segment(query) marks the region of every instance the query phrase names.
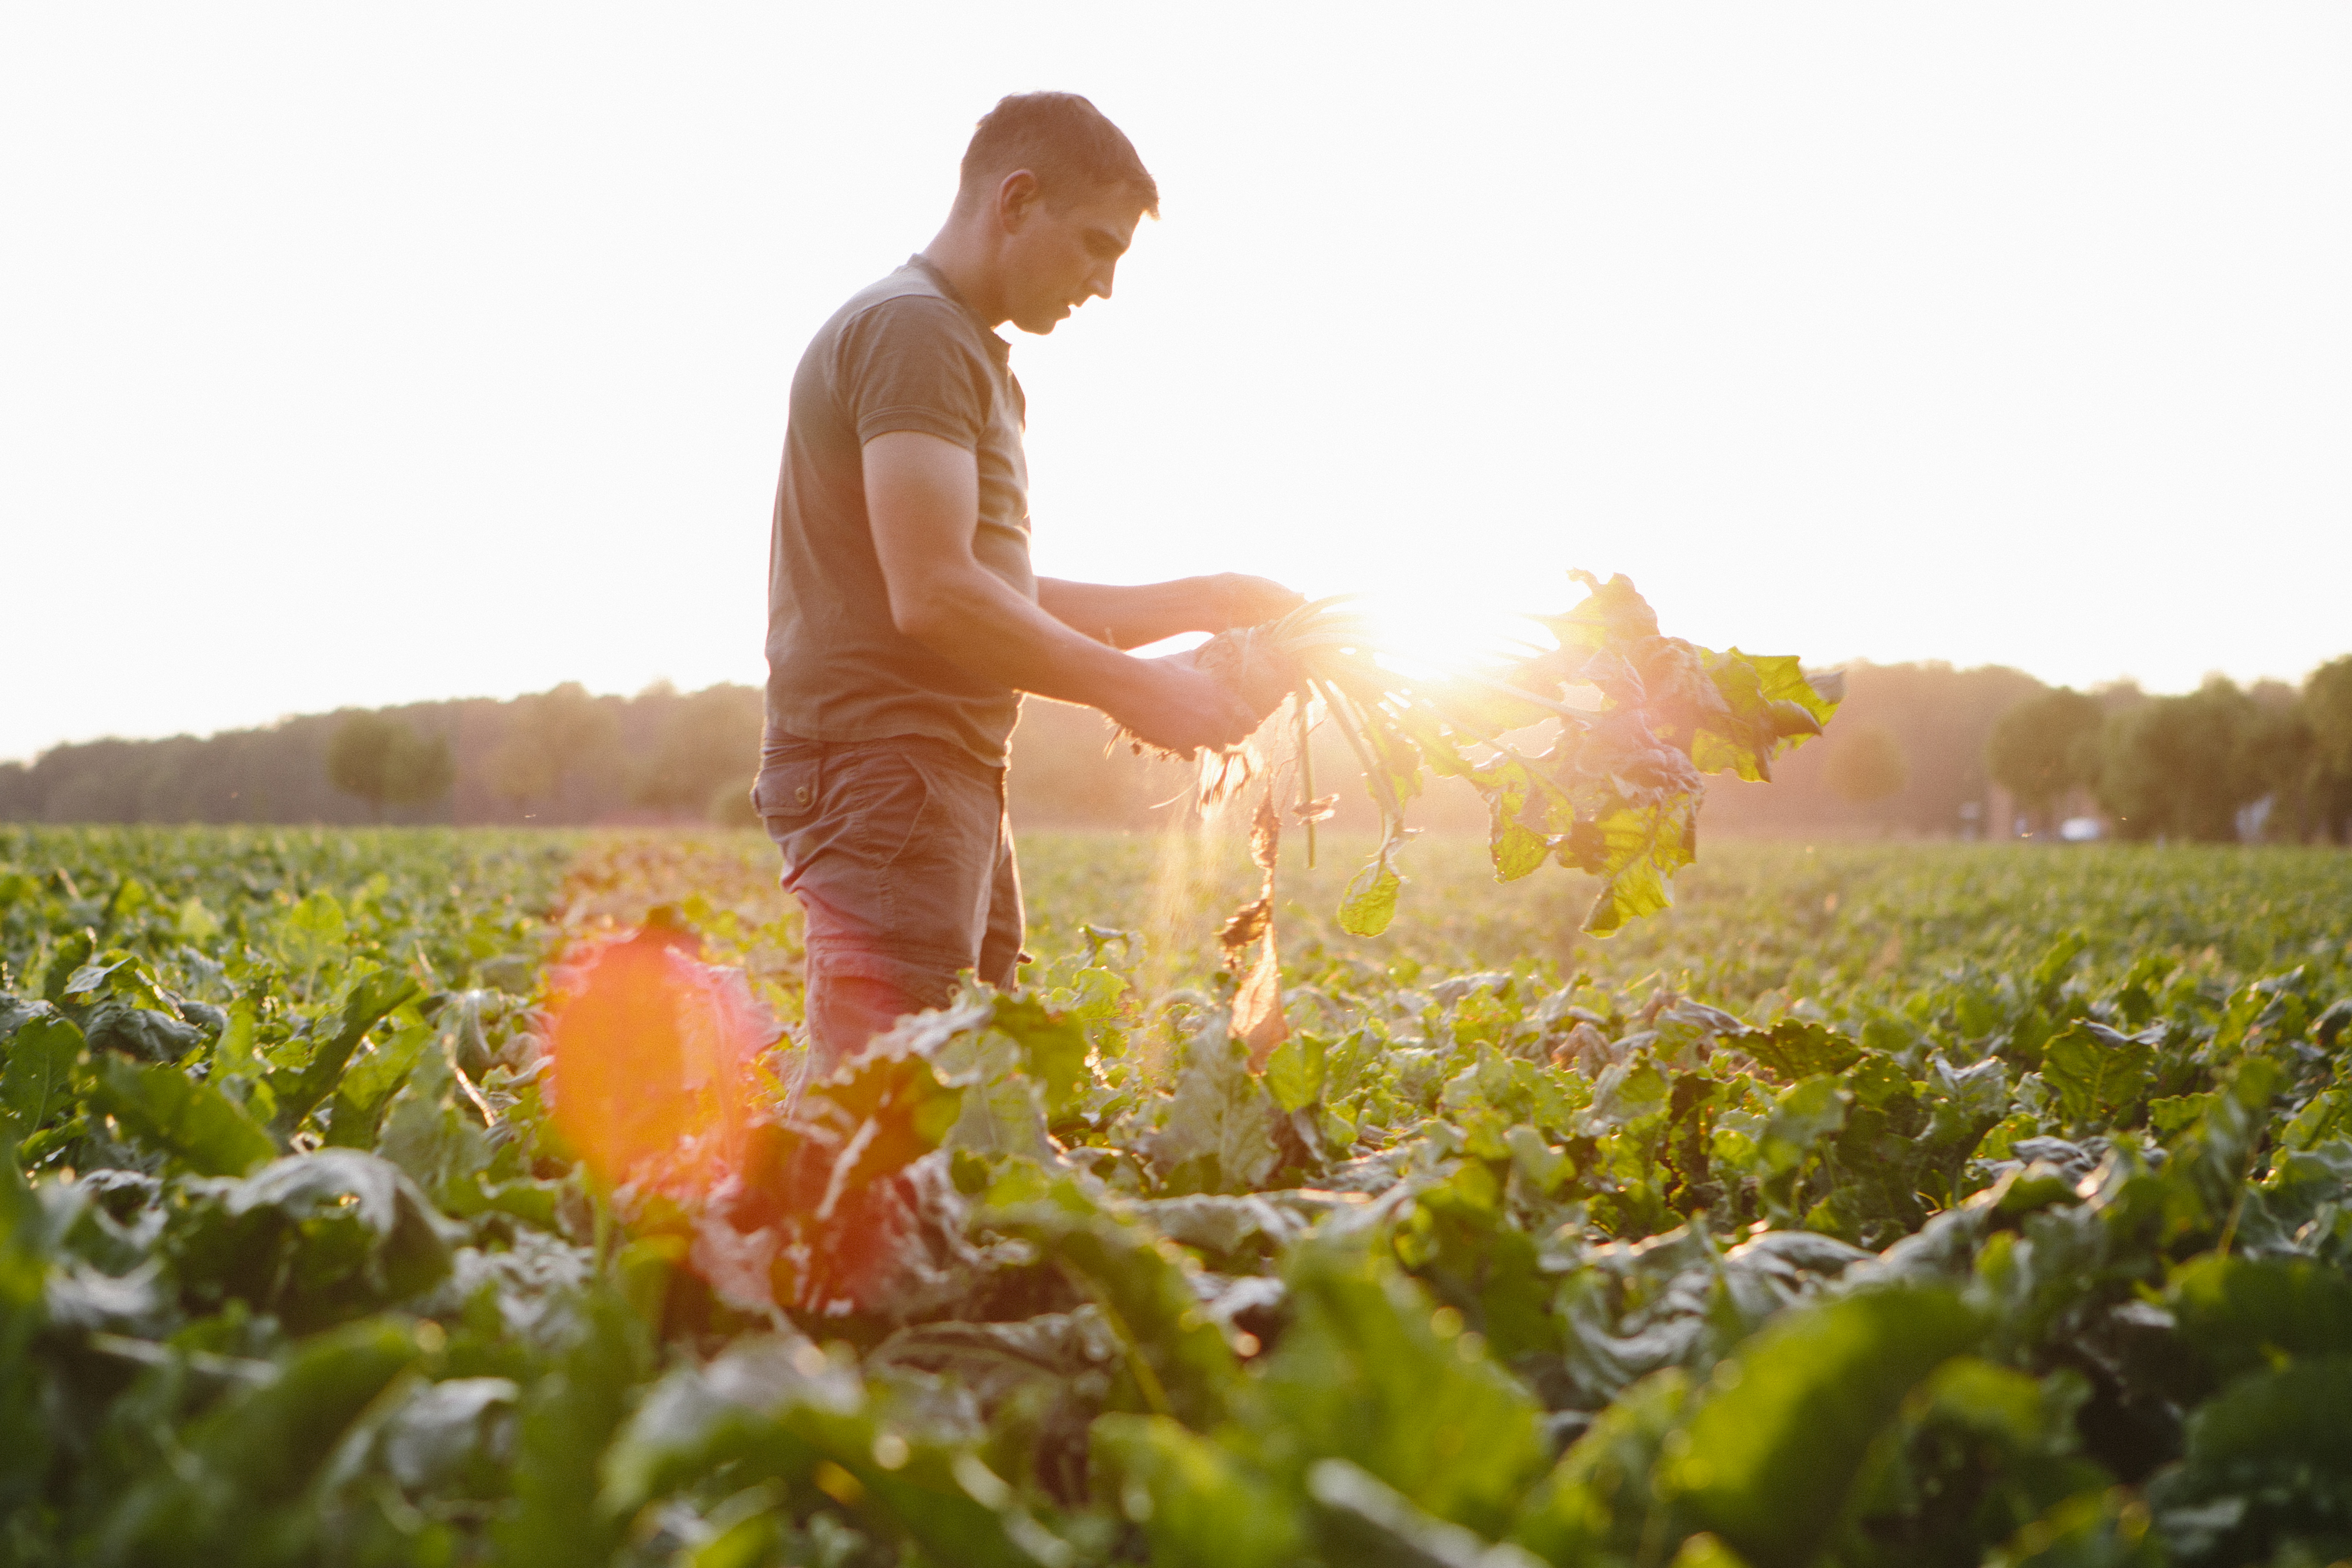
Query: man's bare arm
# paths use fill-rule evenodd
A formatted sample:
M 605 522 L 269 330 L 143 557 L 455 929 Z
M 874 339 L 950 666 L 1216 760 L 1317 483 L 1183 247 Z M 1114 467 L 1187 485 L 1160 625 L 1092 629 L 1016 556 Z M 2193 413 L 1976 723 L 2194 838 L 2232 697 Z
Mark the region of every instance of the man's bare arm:
M 1039 605 L 1070 628 L 1119 648 L 1134 647 L 1187 632 L 1219 632 L 1275 618 L 1304 602 L 1300 595 L 1265 578 L 1226 573 L 1130 587 L 1040 578 Z
M 868 517 L 896 626 L 908 637 L 985 679 L 1023 690 L 1099 708 L 1153 742 L 1179 752 L 1237 742 L 1255 729 L 1258 717 L 1224 686 L 1181 663 L 1133 658 L 1073 629 L 980 564 L 971 550 L 978 519 L 978 471 L 973 453 L 939 437 L 915 431 L 878 435 L 862 449 Z

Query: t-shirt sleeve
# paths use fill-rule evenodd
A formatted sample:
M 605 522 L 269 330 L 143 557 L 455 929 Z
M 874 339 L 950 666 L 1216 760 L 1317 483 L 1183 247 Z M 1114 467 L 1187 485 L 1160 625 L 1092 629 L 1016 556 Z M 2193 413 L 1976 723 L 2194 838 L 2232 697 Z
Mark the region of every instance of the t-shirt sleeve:
M 851 323 L 840 340 L 836 383 L 860 446 L 883 433 L 919 431 L 977 451 L 989 420 L 987 372 L 961 333 L 956 306 L 944 300 L 908 297 L 881 301 Z

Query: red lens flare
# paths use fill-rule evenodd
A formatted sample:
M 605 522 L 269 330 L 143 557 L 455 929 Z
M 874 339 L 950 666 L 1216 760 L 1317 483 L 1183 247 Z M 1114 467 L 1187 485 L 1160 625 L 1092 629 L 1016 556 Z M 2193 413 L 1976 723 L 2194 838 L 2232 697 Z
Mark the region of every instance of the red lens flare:
M 750 994 L 741 975 L 706 965 L 656 934 L 574 948 L 559 970 L 548 1035 L 554 1121 L 568 1141 L 608 1187 L 630 1183 L 681 1195 L 706 1193 L 738 1163 L 756 1088 L 755 1063 L 774 1031 Z

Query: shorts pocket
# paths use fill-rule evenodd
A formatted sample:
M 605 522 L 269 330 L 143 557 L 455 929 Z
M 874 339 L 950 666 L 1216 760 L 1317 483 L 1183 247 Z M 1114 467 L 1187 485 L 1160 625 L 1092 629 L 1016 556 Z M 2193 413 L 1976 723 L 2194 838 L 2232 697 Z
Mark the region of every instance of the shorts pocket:
M 806 822 L 814 814 L 820 799 L 821 766 L 817 754 L 771 761 L 759 773 L 751 796 L 755 807 L 761 818 L 778 820 L 788 826 Z

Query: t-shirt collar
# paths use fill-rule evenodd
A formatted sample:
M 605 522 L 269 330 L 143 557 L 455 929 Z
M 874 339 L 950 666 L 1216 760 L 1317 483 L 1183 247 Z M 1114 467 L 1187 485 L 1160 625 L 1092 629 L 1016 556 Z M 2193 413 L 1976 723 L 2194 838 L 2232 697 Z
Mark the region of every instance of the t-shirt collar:
M 1010 343 L 981 320 L 957 290 L 941 269 L 926 256 L 919 252 L 910 256 L 908 265 L 922 272 L 940 290 L 944 297 L 962 310 L 980 330 L 1001 359 L 1009 357 Z

